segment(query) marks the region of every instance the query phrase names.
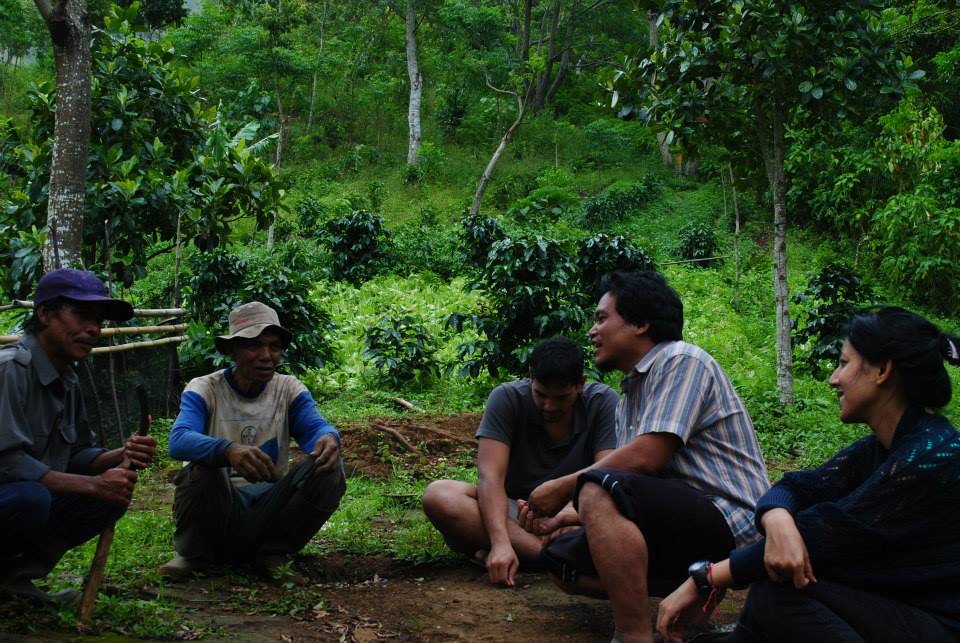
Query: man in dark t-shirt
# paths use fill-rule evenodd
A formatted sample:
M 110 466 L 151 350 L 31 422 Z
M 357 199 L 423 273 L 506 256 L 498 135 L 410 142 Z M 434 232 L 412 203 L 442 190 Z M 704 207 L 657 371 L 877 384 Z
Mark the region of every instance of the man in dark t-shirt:
M 452 549 L 474 556 L 485 563 L 492 582 L 513 586 L 519 563 L 537 561 L 541 547 L 541 539 L 521 529 L 516 521 L 518 499 L 525 500 L 531 491 L 542 482 L 569 474 L 593 463 L 616 447 L 615 423 L 616 393 L 604 384 L 585 384 L 583 350 L 569 338 L 555 337 L 538 343 L 530 357 L 530 378 L 501 384 L 491 392 L 478 431 L 478 482 L 476 486 L 456 480 L 438 480 L 429 485 L 422 499 L 424 511 Z M 580 524 L 572 505 L 549 520 L 543 529 L 549 531 Z

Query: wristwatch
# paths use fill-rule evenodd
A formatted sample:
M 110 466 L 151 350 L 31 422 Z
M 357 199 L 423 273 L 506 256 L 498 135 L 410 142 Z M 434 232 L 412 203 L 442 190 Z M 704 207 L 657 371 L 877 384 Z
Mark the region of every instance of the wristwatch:
M 692 563 L 688 568 L 688 574 L 693 580 L 698 591 L 702 595 L 708 595 L 715 589 L 711 579 L 711 574 L 712 562 L 706 560 L 703 560 Z

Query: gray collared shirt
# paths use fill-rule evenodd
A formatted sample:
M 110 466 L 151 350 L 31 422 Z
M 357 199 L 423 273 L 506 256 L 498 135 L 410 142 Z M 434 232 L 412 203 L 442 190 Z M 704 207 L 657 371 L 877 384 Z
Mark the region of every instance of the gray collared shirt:
M 726 518 L 738 547 L 751 543 L 759 537 L 754 524 L 754 509 L 757 501 L 769 486 L 764 460 L 748 413 L 724 371 L 710 355 L 698 347 L 681 341 L 658 343 L 638 362 L 622 383 L 623 395 L 617 409 L 617 433 L 619 447 L 632 442 L 638 435 L 660 432 L 678 435 L 684 446 L 676 452 L 664 471 L 664 476 L 683 480 L 708 496 Z
M 92 462 L 104 450 L 94 447 L 95 437 L 86 419 L 77 374 L 69 367 L 63 374 L 57 371 L 34 335 L 27 333 L 18 343 L 0 348 L 0 483 L 40 480 L 48 471 L 87 473 Z

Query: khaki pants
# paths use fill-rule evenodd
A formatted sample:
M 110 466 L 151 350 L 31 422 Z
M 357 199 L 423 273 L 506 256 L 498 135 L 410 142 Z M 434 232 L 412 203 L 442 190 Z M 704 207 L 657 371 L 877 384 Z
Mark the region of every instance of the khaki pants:
M 180 471 L 175 479 L 174 514 L 175 524 L 174 545 L 178 554 L 188 558 L 204 558 L 216 562 L 246 562 L 265 554 L 295 554 L 312 538 L 337 508 L 346 488 L 342 460 L 333 471 L 311 478 L 313 459 L 307 458 L 276 483 L 257 483 L 236 487 L 231 484 L 225 468 L 215 468 L 196 463 L 189 464 Z

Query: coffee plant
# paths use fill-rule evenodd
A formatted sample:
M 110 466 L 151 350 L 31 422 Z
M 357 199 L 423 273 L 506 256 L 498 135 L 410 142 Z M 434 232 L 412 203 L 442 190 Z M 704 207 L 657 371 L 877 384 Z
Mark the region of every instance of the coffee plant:
M 714 266 L 719 260 L 713 259 L 718 253 L 718 241 L 714 230 L 711 226 L 702 223 L 690 222 L 679 231 L 679 242 L 676 252 L 678 256 L 684 260 L 691 261 L 694 266 L 704 268 Z
M 362 355 L 377 368 L 383 381 L 394 388 L 398 388 L 412 381 L 426 379 L 439 374 L 439 369 L 435 356 L 437 349 L 435 339 L 418 318 L 410 315 L 399 316 L 384 316 L 376 324 L 365 331 L 364 337 L 365 349 Z
M 331 253 L 331 269 L 333 277 L 338 280 L 345 280 L 357 285 L 369 280 L 383 266 L 385 234 L 382 217 L 367 210 L 353 210 L 350 214 L 328 221 L 324 228 L 326 235 L 325 241 Z

